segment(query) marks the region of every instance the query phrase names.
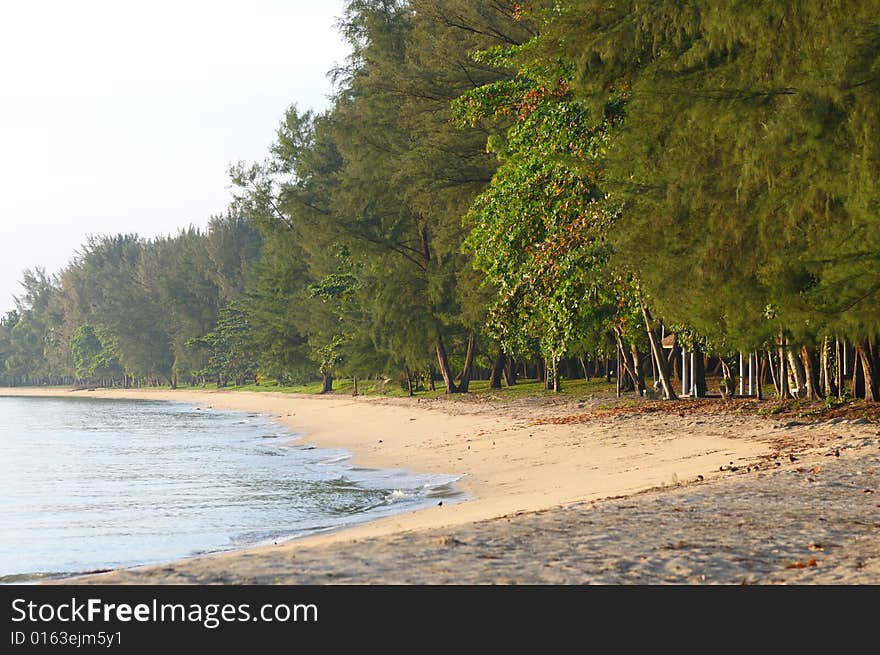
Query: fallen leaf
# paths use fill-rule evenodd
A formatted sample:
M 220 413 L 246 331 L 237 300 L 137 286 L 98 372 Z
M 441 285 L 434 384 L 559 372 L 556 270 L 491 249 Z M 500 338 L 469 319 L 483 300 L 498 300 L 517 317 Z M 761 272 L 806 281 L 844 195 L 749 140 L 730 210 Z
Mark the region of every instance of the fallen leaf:
M 805 569 L 811 567 L 816 567 L 818 564 L 817 560 L 814 558 L 805 563 L 800 561 L 798 561 L 793 563 L 786 566 L 787 569 Z

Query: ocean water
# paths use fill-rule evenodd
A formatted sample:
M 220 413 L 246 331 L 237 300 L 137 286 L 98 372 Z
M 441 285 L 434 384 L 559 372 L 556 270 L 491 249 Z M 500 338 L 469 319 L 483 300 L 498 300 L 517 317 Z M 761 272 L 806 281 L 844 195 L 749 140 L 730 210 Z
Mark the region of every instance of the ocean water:
M 13 583 L 151 563 L 293 538 L 439 503 L 438 499 L 461 500 L 452 476 L 424 475 L 402 470 L 377 470 L 352 467 L 346 451 L 316 448 L 263 415 L 211 410 L 173 402 L 59 398 L 0 397 L 0 582 Z

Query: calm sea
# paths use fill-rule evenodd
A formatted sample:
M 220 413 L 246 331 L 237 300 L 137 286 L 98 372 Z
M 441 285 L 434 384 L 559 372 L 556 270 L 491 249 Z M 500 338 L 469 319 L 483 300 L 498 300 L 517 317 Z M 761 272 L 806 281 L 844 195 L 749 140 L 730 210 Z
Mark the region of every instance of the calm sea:
M 351 467 L 346 451 L 314 448 L 265 416 L 203 409 L 192 405 L 164 402 L 90 399 L 0 397 L 0 582 L 10 583 L 105 569 L 153 563 L 305 535 L 439 503 L 438 498 L 459 498 L 452 476 L 421 475 L 401 470 L 377 470 Z

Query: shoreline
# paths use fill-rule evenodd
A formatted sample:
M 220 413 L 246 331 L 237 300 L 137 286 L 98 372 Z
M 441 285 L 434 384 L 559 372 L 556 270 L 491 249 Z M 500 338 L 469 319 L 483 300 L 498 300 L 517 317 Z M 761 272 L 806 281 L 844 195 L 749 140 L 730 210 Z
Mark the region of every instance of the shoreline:
M 352 465 L 461 476 L 455 487 L 465 493 L 468 500 L 408 512 L 317 535 L 306 536 L 272 545 L 189 558 L 157 566 L 138 567 L 56 582 L 125 583 L 148 577 L 151 584 L 183 577 L 191 581 L 209 580 L 221 571 L 234 572 L 235 579 L 252 580 L 267 560 L 291 565 L 297 549 L 330 550 L 364 540 L 395 539 L 405 534 L 416 538 L 434 531 L 469 530 L 479 523 L 549 511 L 608 499 L 705 484 L 738 474 L 739 470 L 794 466 L 775 454 L 796 452 L 798 461 L 821 460 L 825 450 L 845 433 L 876 434 L 876 425 L 870 423 L 856 427 L 832 422 L 783 426 L 750 416 L 661 413 L 634 415 L 621 414 L 568 423 L 560 418 L 582 413 L 599 401 L 541 401 L 525 398 L 506 403 L 457 402 L 449 400 L 426 401 L 367 397 L 305 396 L 258 392 L 179 390 L 128 390 L 72 391 L 60 389 L 0 389 L 0 395 L 123 398 L 185 402 L 208 408 L 267 414 L 315 446 L 342 448 L 352 453 Z

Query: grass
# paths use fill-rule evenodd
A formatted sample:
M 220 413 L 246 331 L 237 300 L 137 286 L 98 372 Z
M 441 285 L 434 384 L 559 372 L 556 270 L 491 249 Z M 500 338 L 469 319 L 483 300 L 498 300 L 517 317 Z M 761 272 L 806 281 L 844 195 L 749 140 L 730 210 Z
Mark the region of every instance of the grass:
M 603 378 L 590 380 L 564 380 L 559 394 L 544 389 L 543 382 L 539 380 L 520 380 L 512 387 L 505 386 L 501 389 L 489 389 L 489 381 L 485 380 L 470 381 L 469 395 L 494 400 L 509 398 L 538 397 L 553 397 L 586 398 L 592 396 L 614 394 L 616 385 L 606 383 Z M 238 391 L 267 392 L 289 394 L 320 394 L 322 384 L 318 382 L 286 386 L 271 380 L 239 386 L 225 386 L 223 390 Z M 402 387 L 399 380 L 377 379 L 358 380 L 358 394 L 366 396 L 397 397 L 408 397 L 408 391 Z M 352 378 L 334 379 L 333 391 L 326 395 L 351 396 L 355 390 Z M 418 388 L 414 393 L 414 397 L 423 398 L 435 398 L 445 396 L 445 386 L 440 380 L 436 385 L 436 391 Z M 208 384 L 203 386 L 179 388 L 217 390 L 217 384 Z

